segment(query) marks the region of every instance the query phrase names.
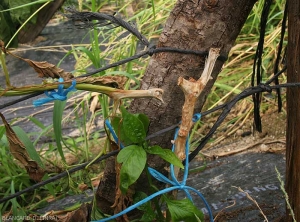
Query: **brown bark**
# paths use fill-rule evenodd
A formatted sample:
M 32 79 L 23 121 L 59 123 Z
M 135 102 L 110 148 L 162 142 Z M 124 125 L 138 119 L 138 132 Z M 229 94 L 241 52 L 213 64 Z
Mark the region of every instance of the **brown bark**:
M 207 0 L 199 1 L 195 1 L 179 0 L 172 11 L 166 23 L 163 31 L 159 39 L 158 47 L 172 47 L 182 49 L 190 49 L 202 51 L 208 51 L 212 47 L 221 49 L 220 55 L 227 55 L 234 43 L 242 27 L 256 0 L 212 1 Z M 181 114 L 181 110 L 184 100 L 184 95 L 177 85 L 178 76 L 189 77 L 198 79 L 203 71 L 205 58 L 199 56 L 164 52 L 153 55 L 144 76 L 141 88 L 145 89 L 157 87 L 163 89 L 164 93 L 163 97 L 164 103 L 154 100 L 137 99 L 132 102 L 131 111 L 144 113 L 148 115 L 151 121 L 149 132 L 150 134 L 179 122 Z M 206 88 L 200 96 L 196 110 L 199 111 L 203 105 L 207 95 L 221 69 L 223 62 L 217 61 L 212 75 L 213 80 L 209 81 Z M 163 135 L 154 139 L 153 142 L 164 147 L 171 147 L 172 132 L 170 135 Z
M 19 41 L 20 43 L 24 43 L 32 41 L 36 38 L 47 24 L 57 10 L 61 7 L 65 0 L 54 0 L 54 1 L 50 3 L 41 10 L 38 14 L 37 22 L 34 24 L 27 24 L 20 32 L 18 36 Z
M 299 129 L 300 123 L 300 88 L 287 88 L 287 114 L 286 157 L 286 190 L 290 201 L 291 207 L 295 215 L 296 221 L 300 221 L 300 176 L 299 172 L 300 166 L 300 133 Z M 288 65 L 287 72 L 287 82 L 300 82 L 300 62 L 299 58 L 300 52 L 300 4 L 299 0 L 290 0 L 288 3 L 288 42 L 287 65 Z M 293 221 L 289 208 L 287 210 L 286 217 L 286 221 Z
M 208 0 L 179 0 L 170 14 L 158 42 L 157 47 L 172 47 L 182 49 L 189 49 L 209 52 L 210 47 L 221 48 L 220 55 L 227 55 L 234 43 L 256 0 L 232 0 L 228 1 Z M 130 110 L 137 113 L 144 113 L 149 116 L 150 120 L 149 134 L 157 131 L 179 122 L 184 99 L 184 95 L 177 83 L 178 77 L 180 76 L 198 79 L 203 71 L 205 58 L 200 56 L 175 53 L 168 53 L 164 52 L 153 55 L 146 70 L 141 86 L 142 89 L 157 88 L 161 88 L 164 90 L 163 103 L 155 99 L 135 99 L 132 103 Z M 197 112 L 200 111 L 211 88 L 215 80 L 223 65 L 223 61 L 217 61 L 214 70 L 212 74 L 213 80 L 209 81 L 199 98 L 199 100 L 195 107 Z M 152 144 L 157 144 L 165 148 L 170 148 L 174 132 L 163 135 L 152 140 Z M 161 172 L 165 164 L 155 156 L 149 159 L 148 164 Z M 147 179 L 137 181 L 137 190 L 147 191 Z

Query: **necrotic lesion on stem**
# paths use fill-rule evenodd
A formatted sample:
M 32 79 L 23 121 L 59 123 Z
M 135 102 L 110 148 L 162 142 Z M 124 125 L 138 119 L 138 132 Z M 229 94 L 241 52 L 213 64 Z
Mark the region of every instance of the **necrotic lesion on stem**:
M 210 49 L 208 57 L 205 64 L 204 70 L 201 76 L 197 81 L 191 78 L 189 80 L 185 80 L 183 77 L 179 77 L 178 84 L 183 91 L 185 96 L 185 101 L 182 110 L 182 120 L 178 134 L 178 136 L 175 142 L 175 153 L 181 160 L 185 159 L 185 148 L 186 140 L 193 124 L 192 119 L 194 114 L 194 110 L 195 104 L 200 94 L 208 82 L 211 78 L 211 75 L 216 61 L 219 55 L 220 49 L 213 48 Z

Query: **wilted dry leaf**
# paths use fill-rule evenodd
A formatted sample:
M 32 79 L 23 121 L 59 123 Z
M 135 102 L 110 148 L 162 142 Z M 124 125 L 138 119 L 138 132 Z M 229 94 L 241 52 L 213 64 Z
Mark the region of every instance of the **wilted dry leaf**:
M 44 78 L 42 77 L 59 78 L 63 78 L 64 80 L 68 80 L 74 78 L 74 77 L 70 72 L 66 72 L 62 69 L 59 68 L 52 64 L 45 61 L 40 62 L 27 59 L 22 59 L 26 62 L 32 67 L 33 67 L 36 72 L 38 73 L 38 77 Z
M 90 221 L 91 220 L 90 216 L 91 208 L 91 204 L 87 203 L 83 203 L 79 208 L 73 211 L 69 212 L 65 211 L 66 210 L 57 211 L 53 211 L 49 212 L 42 216 L 32 215 L 34 214 L 29 215 L 29 218 L 39 218 L 36 220 L 32 220 L 36 222 L 38 221 L 49 222 L 82 222 Z M 27 222 L 27 220 L 23 220 L 25 221 Z
M 101 94 L 99 93 L 94 92 L 90 94 L 89 94 L 84 97 L 84 99 L 89 99 L 90 102 L 91 100 L 89 107 L 90 112 L 93 114 L 98 110 L 99 110 L 101 106 L 100 107 L 99 98 L 98 96 Z
M 65 81 L 71 79 L 75 77 L 69 72 L 65 72 L 64 70 L 57 67 L 53 64 L 49 63 L 45 61 L 37 62 L 39 61 L 34 61 L 29 59 L 25 59 L 12 53 L 8 51 L 5 51 L 9 54 L 28 63 L 31 67 L 33 67 L 36 72 L 38 73 L 38 77 L 44 78 L 42 77 L 51 78 L 63 78 Z M 1 47 L 1 43 L 0 41 L 0 45 Z
M 19 139 L 13 130 L 7 122 L 4 116 L 0 112 L 0 116 L 4 124 L 6 131 L 6 135 L 8 142 L 9 140 L 10 151 L 13 156 L 24 166 L 27 171 L 29 175 L 29 177 L 35 181 L 40 182 L 45 173 L 43 169 L 39 167 L 39 166 L 36 161 L 35 161 L 30 158 L 25 146 L 24 145 Z
M 79 190 L 84 191 L 88 189 L 90 187 L 86 184 L 82 183 L 78 185 Z
M 115 160 L 116 182 L 116 192 L 114 204 L 110 207 L 114 208 L 114 214 L 117 214 L 126 209 L 129 204 L 133 202 L 133 198 L 134 192 L 133 186 L 130 186 L 125 195 L 123 194 L 122 193 L 120 189 L 120 172 L 122 164 L 118 163 L 116 159 Z M 120 217 L 115 220 L 119 222 L 123 221 L 128 222 L 129 222 L 129 220 L 127 214 L 125 214 Z M 111 141 L 110 140 L 111 148 L 112 150 L 116 150 L 120 148 L 119 147 L 115 142 Z

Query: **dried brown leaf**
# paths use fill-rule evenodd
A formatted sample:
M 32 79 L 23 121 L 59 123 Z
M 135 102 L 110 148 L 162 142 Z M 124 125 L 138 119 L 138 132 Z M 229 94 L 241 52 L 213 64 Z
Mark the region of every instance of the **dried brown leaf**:
M 6 135 L 8 142 L 9 140 L 10 151 L 13 156 L 20 162 L 22 166 L 24 166 L 28 173 L 30 178 L 34 180 L 35 181 L 40 182 L 45 173 L 43 169 L 39 167 L 39 166 L 36 161 L 32 160 L 29 155 L 24 145 L 19 139 L 13 130 L 7 122 L 4 116 L 0 112 L 0 116 L 4 124 L 6 131 Z
M 33 67 L 36 72 L 38 73 L 38 77 L 44 78 L 42 77 L 49 78 L 63 78 L 65 81 L 74 78 L 74 76 L 69 72 L 65 72 L 64 70 L 57 67 L 53 64 L 49 63 L 45 61 L 40 61 L 42 62 L 35 61 L 28 59 L 23 58 L 8 51 L 5 51 L 9 54 L 28 63 L 31 67 Z M 0 46 L 2 46 L 1 43 L 0 41 Z
M 73 211 L 69 212 L 64 210 L 58 211 L 52 211 L 47 213 L 43 216 L 39 216 L 32 214 L 27 217 L 32 218 L 39 218 L 32 221 L 39 222 L 37 221 L 50 222 L 68 222 L 89 221 L 91 220 L 90 216 L 91 206 L 92 208 L 91 204 L 87 203 L 84 203 L 77 209 Z M 28 221 L 29 222 L 29 220 L 23 220 L 27 222 Z
M 31 60 L 29 59 L 22 59 L 26 62 L 32 67 L 33 67 L 36 72 L 38 73 L 38 77 L 44 78 L 42 77 L 59 78 L 63 78 L 64 80 L 68 80 L 74 78 L 74 77 L 70 72 L 66 72 L 62 69 L 59 68 L 52 64 L 45 61 L 40 62 Z
M 89 107 L 90 112 L 93 114 L 98 110 L 99 110 L 101 106 L 100 107 L 99 97 L 97 97 L 101 94 L 99 93 L 94 92 L 90 94 L 84 97 L 86 98 L 84 99 L 89 98 L 90 102 L 91 100 Z

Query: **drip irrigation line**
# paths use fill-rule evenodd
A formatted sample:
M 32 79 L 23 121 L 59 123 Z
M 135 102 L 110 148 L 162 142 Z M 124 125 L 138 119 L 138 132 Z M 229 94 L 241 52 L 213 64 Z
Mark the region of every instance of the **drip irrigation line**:
M 272 76 L 272 78 L 271 78 L 267 81 L 266 81 L 265 85 L 269 85 L 270 84 L 277 79 L 278 79 L 279 75 L 280 75 L 287 70 L 287 65 L 286 65 L 281 69 L 283 70 L 281 70 Z M 275 85 L 279 85 L 277 84 L 275 83 Z
M 203 56 L 207 56 L 209 52 L 205 51 L 187 50 L 183 49 L 173 48 L 167 47 L 155 48 L 155 45 L 147 50 L 145 50 L 133 56 L 119 61 L 108 65 L 104 67 L 97 69 L 94 70 L 88 73 L 81 75 L 75 78 L 88 77 L 98 73 L 106 70 L 110 68 L 116 67 L 131 61 L 142 57 L 146 55 L 152 56 L 153 54 L 158 53 L 165 52 L 169 52 L 185 54 L 191 54 Z M 218 58 L 218 60 L 225 62 L 228 58 L 228 57 L 224 55 L 220 55 Z
M 31 186 L 15 193 L 1 199 L 0 200 L 0 204 L 5 202 L 11 199 L 19 196 L 23 194 L 34 190 L 45 185 L 50 183 L 67 176 L 86 167 L 86 166 L 90 164 L 90 162 L 86 162 L 69 170 L 65 171 L 50 178 L 44 181 L 42 181 Z M 100 157 L 91 163 L 93 164 L 98 163 L 112 156 L 116 155 L 119 151 L 117 150 L 109 153 Z

